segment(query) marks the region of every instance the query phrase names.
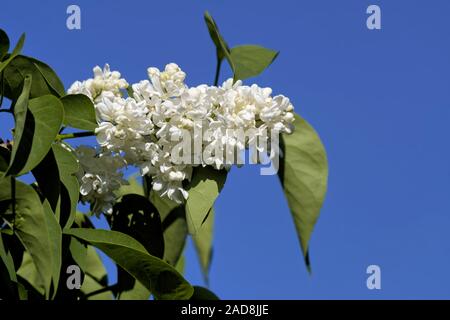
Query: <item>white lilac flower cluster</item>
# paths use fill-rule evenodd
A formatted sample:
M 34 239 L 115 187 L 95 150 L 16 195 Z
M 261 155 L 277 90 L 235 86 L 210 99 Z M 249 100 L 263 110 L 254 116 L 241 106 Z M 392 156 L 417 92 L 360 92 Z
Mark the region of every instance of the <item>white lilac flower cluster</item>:
M 114 191 L 118 190 L 121 185 L 129 183 L 123 177 L 121 169 L 125 167 L 126 163 L 124 159 L 118 154 L 113 154 L 106 152 L 99 153 L 96 148 L 88 146 L 80 146 L 75 149 L 75 154 L 79 161 L 80 167 L 77 177 L 80 184 L 81 201 L 92 204 L 92 212 L 98 215 L 101 213 L 111 214 L 116 198 Z
M 256 85 L 244 86 L 241 81 L 226 80 L 220 87 L 203 85 L 188 87 L 185 83 L 186 74 L 175 64 L 171 62 L 162 72 L 156 68 L 148 68 L 148 79 L 135 84 L 128 88 L 128 84 L 117 71 L 111 72 L 107 64 L 102 71 L 99 67 L 94 67 L 94 78 L 81 82 L 77 81 L 68 89 L 69 94 L 85 94 L 93 101 L 96 111 L 98 126 L 95 132 L 102 151 L 98 155 L 84 148 L 80 151 L 84 173 L 81 177 L 82 193 L 86 201 L 95 202 L 98 209 L 107 212 L 111 207 L 110 203 L 114 202 L 113 193 L 120 185 L 122 177 L 114 173 L 106 173 L 107 170 L 118 170 L 126 164 L 139 167 L 142 175 L 151 176 L 153 190 L 179 203 L 188 198 L 188 193 L 183 187 L 183 181 L 190 180 L 193 167 L 199 165 L 210 165 L 217 169 L 229 168 L 233 164 L 225 161 L 224 152 L 239 152 L 246 149 L 255 137 L 266 139 L 268 143 L 263 147 L 259 146 L 258 152 L 265 151 L 274 156 L 269 150 L 271 141 L 266 132 L 291 134 L 294 120 L 293 107 L 288 98 L 281 95 L 271 97 L 271 88 L 261 88 Z M 173 149 L 187 131 L 193 140 L 200 138 L 200 155 L 193 150 L 190 163 L 173 162 Z M 235 129 L 246 132 L 253 129 L 253 136 L 242 140 Z M 125 88 L 132 92 L 132 96 L 124 97 Z M 210 152 L 205 156 L 204 151 L 209 148 Z

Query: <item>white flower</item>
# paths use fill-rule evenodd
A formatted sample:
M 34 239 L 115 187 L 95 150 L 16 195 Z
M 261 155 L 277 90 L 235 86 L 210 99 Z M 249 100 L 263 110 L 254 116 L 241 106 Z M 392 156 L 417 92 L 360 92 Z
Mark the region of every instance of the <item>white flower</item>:
M 273 97 L 271 88 L 262 88 L 256 85 L 244 86 L 241 81 L 226 80 L 220 87 L 204 85 L 189 88 L 185 83 L 186 75 L 177 64 L 169 63 L 163 71 L 152 67 L 147 70 L 148 78 L 132 85 L 132 96 L 124 98 L 121 91 L 129 85 L 117 71 L 111 71 L 107 64 L 103 70 L 98 67 L 94 67 L 94 78 L 81 82 L 77 81 L 69 88 L 69 93 L 81 93 L 87 95 L 94 102 L 98 125 L 96 132 L 98 143 L 107 153 L 99 154 L 91 148 L 79 148 L 80 158 L 84 172 L 80 174 L 81 192 L 84 200 L 91 202 L 96 213 L 110 210 L 115 200 L 112 190 L 124 183 L 119 169 L 126 164 L 138 166 L 142 175 L 151 176 L 153 191 L 180 204 L 189 197 L 182 184 L 191 179 L 193 166 L 211 166 L 219 170 L 244 163 L 241 156 L 245 149 L 256 146 L 256 151 L 267 155 L 271 159 L 278 155 L 272 144 L 273 134 L 283 133 L 288 134 L 292 132 L 294 118 L 293 107 L 288 98 L 281 95 Z M 179 163 L 173 160 L 173 155 L 177 155 L 176 147 L 186 132 L 200 149 L 189 148 L 187 158 L 197 161 L 194 163 Z M 257 153 L 252 153 L 253 162 L 261 162 L 261 157 Z
M 146 143 L 145 138 L 153 133 L 153 124 L 150 118 L 149 113 L 144 101 L 136 102 L 132 97 L 127 99 L 116 97 L 110 98 L 105 96 L 101 102 L 96 105 L 96 109 L 99 125 L 96 131 L 98 143 L 103 147 L 111 151 L 118 152 L 127 152 L 127 150 L 141 147 L 138 145 Z
M 104 213 L 108 214 L 112 213 L 112 209 L 116 199 L 114 192 L 119 189 L 121 185 L 129 183 L 123 179 L 123 174 L 120 170 L 126 165 L 125 161 L 118 155 L 114 155 L 110 153 L 98 153 L 95 148 L 87 146 L 80 146 L 74 150 L 80 164 L 80 169 L 77 175 L 80 185 L 81 201 L 90 203 L 92 212 L 97 215 Z
M 82 82 L 76 81 L 68 90 L 68 94 L 86 94 L 89 98 L 95 102 L 101 101 L 104 96 L 121 96 L 120 90 L 128 88 L 128 84 L 125 79 L 121 78 L 121 74 L 117 71 L 110 71 L 110 66 L 106 63 L 103 70 L 98 66 L 94 67 L 93 71 L 94 75 L 94 79 L 89 79 Z

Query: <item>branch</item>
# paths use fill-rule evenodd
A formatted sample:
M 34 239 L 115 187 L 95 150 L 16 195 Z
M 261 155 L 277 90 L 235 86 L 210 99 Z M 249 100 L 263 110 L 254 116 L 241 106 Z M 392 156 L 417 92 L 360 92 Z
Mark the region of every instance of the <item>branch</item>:
M 56 139 L 59 140 L 71 139 L 76 138 L 92 136 L 96 135 L 94 134 L 96 133 L 92 131 L 88 131 L 86 132 L 79 132 L 64 134 L 58 134 Z

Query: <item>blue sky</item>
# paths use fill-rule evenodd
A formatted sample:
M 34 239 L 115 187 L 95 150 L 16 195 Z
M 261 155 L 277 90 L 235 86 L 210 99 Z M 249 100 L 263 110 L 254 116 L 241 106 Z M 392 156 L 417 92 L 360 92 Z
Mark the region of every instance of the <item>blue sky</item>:
M 216 229 L 210 287 L 222 298 L 272 298 L 276 299 L 341 298 L 450 298 L 450 150 L 448 142 L 450 135 L 450 27 L 448 23 L 449 1 L 318 0 L 314 1 L 218 0 L 130 1 L 10 1 L 1 4 L 0 25 L 15 42 L 23 31 L 27 36 L 24 52 L 49 63 L 59 74 L 66 86 L 76 80 L 90 77 L 92 66 L 108 62 L 131 82 L 145 78 L 147 66 L 163 67 L 166 63 L 175 62 L 186 71 L 188 84 L 212 83 L 216 57 L 203 20 L 203 12 L 209 9 L 230 46 L 253 43 L 281 51 L 275 63 L 260 77 L 248 80 L 290 97 L 296 108 L 319 132 L 327 149 L 330 169 L 329 189 L 324 207 L 311 242 L 312 277 L 308 275 L 302 260 L 293 224 L 276 176 L 260 176 L 258 167 L 252 166 L 232 170 L 224 190 L 216 204 Z M 380 5 L 382 12 L 382 30 L 371 31 L 366 28 L 366 8 L 371 4 Z M 203 283 L 192 245 L 188 245 L 186 278 L 195 284 Z M 380 265 L 382 274 L 382 290 L 366 289 L 366 267 L 372 264 Z M 71 31 L 66 28 L 66 9 L 72 3 L 81 7 L 82 30 Z M 0 136 L 6 136 L 12 124 L 1 117 Z

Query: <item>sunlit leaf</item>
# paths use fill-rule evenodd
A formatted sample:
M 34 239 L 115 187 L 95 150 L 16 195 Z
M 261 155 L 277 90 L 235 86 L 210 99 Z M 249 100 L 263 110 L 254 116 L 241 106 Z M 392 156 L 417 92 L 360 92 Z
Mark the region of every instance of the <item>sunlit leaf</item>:
M 209 282 L 209 272 L 212 255 L 213 230 L 214 228 L 214 208 L 211 208 L 205 221 L 198 232 L 192 237 L 194 244 L 198 257 L 203 276 L 206 284 L 210 283 Z
M 64 108 L 64 125 L 79 129 L 93 131 L 97 126 L 97 124 L 94 106 L 92 102 L 86 95 L 80 94 L 71 94 L 65 96 L 61 98 Z
M 256 76 L 263 72 L 276 58 L 278 56 L 278 52 L 260 46 L 254 45 L 241 45 L 243 46 L 238 46 L 231 49 L 231 58 L 234 64 L 234 79 L 235 81 L 239 79 L 242 80 Z
M 11 179 L 2 179 L 0 182 L 0 203 L 4 203 L 9 204 L 10 208 L 8 212 L 5 216 L 9 224 L 14 226 L 14 231 L 30 255 L 38 273 L 39 281 L 48 298 L 52 281 L 54 274 L 54 264 L 57 263 L 58 257 L 54 257 L 54 248 L 51 242 L 56 238 L 53 233 L 55 232 L 54 224 L 50 220 L 35 190 L 31 187 L 19 181 L 16 182 L 16 213 L 15 218 L 12 213 L 11 204 L 12 195 L 11 192 Z
M 186 217 L 189 234 L 196 234 L 213 205 L 221 190 L 225 182 L 227 174 L 226 170 L 216 170 L 210 167 L 198 167 L 194 169 L 191 181 L 187 188 L 189 196 L 186 202 Z
M 85 275 L 83 283 L 80 289 L 82 293 L 86 295 L 91 293 L 96 292 L 101 289 L 105 288 L 106 287 L 100 284 L 94 279 L 89 275 Z M 97 294 L 91 295 L 86 299 L 90 300 L 112 300 L 113 298 L 113 294 L 110 290 L 108 291 L 104 291 Z
M 308 244 L 316 222 L 319 216 L 320 210 L 324 201 L 327 187 L 328 171 L 328 167 L 326 153 L 323 145 L 319 137 L 313 128 L 303 119 L 297 115 L 295 117 L 295 131 L 290 135 L 282 135 L 282 152 L 284 155 L 280 162 L 280 169 L 278 173 L 291 211 L 306 263 L 309 269 Z

